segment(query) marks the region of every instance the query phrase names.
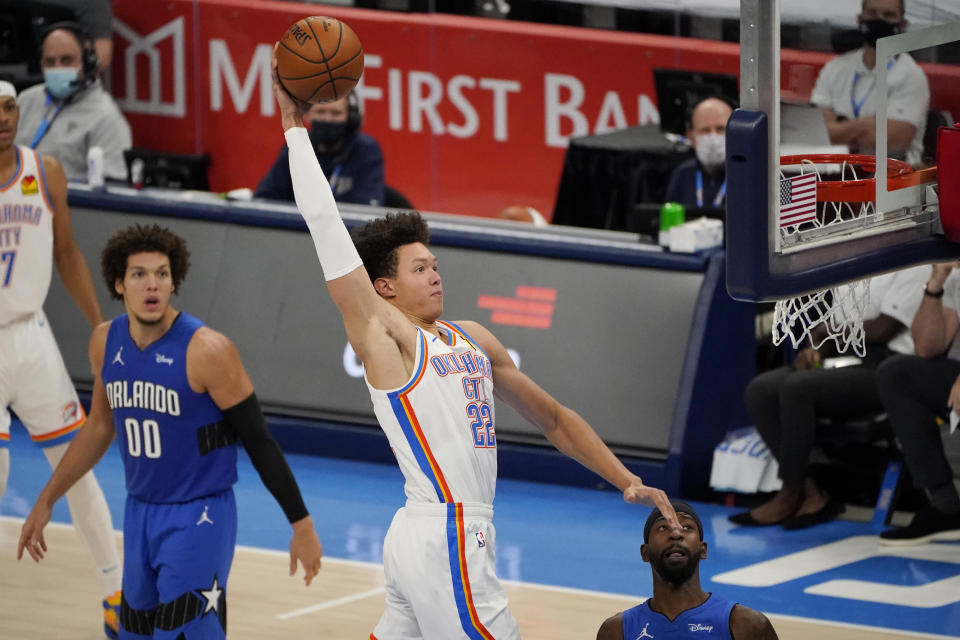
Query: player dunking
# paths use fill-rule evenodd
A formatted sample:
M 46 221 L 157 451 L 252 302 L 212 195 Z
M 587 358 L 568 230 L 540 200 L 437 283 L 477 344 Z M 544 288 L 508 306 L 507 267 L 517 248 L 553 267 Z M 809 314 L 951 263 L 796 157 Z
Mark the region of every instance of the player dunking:
M 251 382 L 231 341 L 190 315 L 175 310 L 169 303 L 189 268 L 189 254 L 184 240 L 160 226 L 135 226 L 115 233 L 102 253 L 103 277 L 115 297 L 122 300 L 127 313 L 94 329 L 89 351 L 95 377 L 89 422 L 76 437 L 25 521 L 18 545 L 18 559 L 25 550 L 38 562 L 47 548 L 42 534 L 56 499 L 101 458 L 117 433 L 129 497 L 125 506 L 123 598 L 120 620 L 120 638 L 225 638 L 226 588 L 237 532 L 237 516 L 232 485 L 237 481 L 237 439 L 242 442 L 262 480 L 277 500 L 294 530 L 290 546 L 290 574 L 301 561 L 308 586 L 319 570 L 322 550 L 296 483 L 279 448 L 268 431 Z
M 18 129 L 19 113 L 14 86 L 0 80 L 0 495 L 4 494 L 10 466 L 9 446 L 11 417 L 8 409 L 12 406 L 34 441 L 41 446 L 51 466 L 55 468 L 86 419 L 42 307 L 48 292 L 54 261 L 64 284 L 93 327 L 103 321 L 87 264 L 73 238 L 64 172 L 56 159 L 13 144 Z M 103 592 L 104 630 L 108 637 L 116 638 L 120 600 L 121 572 L 111 518 L 103 493 L 92 472 L 82 475 L 66 496 L 76 531 L 92 553 Z
M 289 150 L 290 168 L 297 205 L 310 230 L 330 294 L 342 314 L 349 342 L 365 366 L 365 378 L 378 420 L 394 451 L 405 478 L 406 506 L 396 513 L 383 545 L 387 608 L 371 636 L 381 640 L 423 638 L 518 639 L 518 629 L 494 570 L 495 531 L 491 519 L 497 468 L 493 392 L 538 426 L 554 445 L 618 487 L 628 502 L 654 503 L 675 519 L 664 492 L 645 486 L 639 477 L 629 472 L 578 414 L 560 404 L 517 368 L 500 342 L 477 322 L 442 322 L 443 290 L 435 256 L 429 251 L 427 226 L 417 213 L 386 216 L 357 230 L 353 243 L 342 221 L 303 124 L 303 105 L 294 101 L 278 83 L 274 59 L 274 89 Z

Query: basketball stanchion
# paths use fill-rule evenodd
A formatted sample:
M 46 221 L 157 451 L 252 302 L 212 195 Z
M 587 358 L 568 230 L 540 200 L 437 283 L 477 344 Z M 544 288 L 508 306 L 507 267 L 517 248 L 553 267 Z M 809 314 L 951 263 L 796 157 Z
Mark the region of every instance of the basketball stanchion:
M 858 232 L 866 225 L 894 228 L 899 224 L 910 224 L 920 214 L 930 215 L 929 210 L 917 211 L 905 207 L 902 211 L 877 214 L 874 201 L 876 189 L 875 179 L 861 176 L 876 171 L 875 156 L 849 154 L 812 154 L 803 156 L 784 156 L 780 158 L 780 207 L 778 219 L 778 245 L 783 254 L 844 240 L 845 234 Z M 775 301 L 773 340 L 776 346 L 789 339 L 793 347 L 810 346 L 818 348 L 832 339 L 839 354 L 850 349 L 862 358 L 865 354 L 863 315 L 870 302 L 869 279 L 862 279 Z M 937 179 L 937 167 L 915 171 L 905 162 L 889 158 L 887 165 L 889 190 L 922 185 Z M 822 173 L 839 174 L 839 180 L 822 180 Z M 798 175 L 787 176 L 784 167 L 797 167 Z

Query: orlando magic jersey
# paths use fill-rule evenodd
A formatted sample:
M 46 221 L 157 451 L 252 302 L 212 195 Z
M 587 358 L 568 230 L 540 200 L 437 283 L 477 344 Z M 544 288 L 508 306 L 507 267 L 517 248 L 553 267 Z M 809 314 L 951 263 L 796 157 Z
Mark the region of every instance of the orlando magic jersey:
M 651 638 L 655 640 L 664 640 L 672 638 L 695 638 L 732 640 L 730 629 L 730 615 L 735 604 L 715 594 L 711 594 L 704 603 L 694 608 L 684 611 L 672 621 L 662 614 L 649 608 L 649 600 L 623 612 L 622 618 L 623 628 L 623 637 L 627 640 L 639 640 L 643 638 Z
M 462 329 L 450 323 L 438 322 L 445 335 L 441 339 L 418 328 L 416 363 L 412 376 L 404 386 L 390 391 L 377 390 L 367 383 L 376 416 L 391 445 L 405 479 L 405 492 L 409 502 L 444 503 L 459 502 L 493 504 L 497 467 L 492 371 L 489 358 Z
M 129 335 L 129 317 L 125 314 L 113 320 L 108 332 L 101 374 L 118 435 L 118 444 L 124 465 L 128 493 L 143 501 L 158 503 L 185 502 L 226 490 L 237 481 L 235 435 L 227 427 L 222 414 L 208 394 L 194 392 L 189 385 L 186 369 L 186 351 L 191 338 L 204 323 L 182 311 L 161 338 L 140 351 Z
M 17 170 L 12 179 L 0 187 L 0 325 L 5 325 L 17 319 L 29 316 L 42 308 L 51 282 L 53 255 L 53 211 L 46 188 L 41 158 L 37 153 L 23 146 L 16 146 Z

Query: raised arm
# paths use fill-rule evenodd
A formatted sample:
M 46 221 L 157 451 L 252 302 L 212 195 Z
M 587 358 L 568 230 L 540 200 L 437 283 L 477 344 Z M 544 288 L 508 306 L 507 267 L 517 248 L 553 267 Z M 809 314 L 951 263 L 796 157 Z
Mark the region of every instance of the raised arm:
M 579 414 L 560 403 L 517 368 L 504 347 L 493 334 L 475 322 L 461 322 L 466 331 L 475 338 L 491 360 L 495 394 L 538 428 L 557 449 L 574 459 L 621 490 L 626 501 L 658 507 L 665 515 L 672 526 L 680 527 L 666 493 L 661 490 L 645 486 L 640 478 L 628 470 L 599 437 L 593 429 Z
M 54 242 L 53 257 L 61 278 L 69 293 L 92 326 L 96 328 L 103 320 L 102 315 L 86 260 L 76 243 L 73 234 L 69 208 L 67 202 L 67 185 L 65 175 L 59 162 L 51 156 L 43 156 L 42 160 L 44 171 L 45 183 L 53 211 L 53 220 Z
M 358 356 L 366 362 L 375 344 L 381 344 L 382 337 L 388 333 L 387 327 L 395 327 L 401 320 L 397 311 L 379 297 L 371 282 L 341 217 L 328 182 L 322 171 L 303 123 L 305 105 L 291 97 L 280 84 L 276 69 L 276 50 L 272 62 L 274 93 L 280 109 L 283 127 L 289 151 L 289 164 L 295 199 L 298 209 L 308 226 L 332 298 L 342 315 L 349 340 Z
M 322 547 L 314 529 L 313 521 L 306 508 L 296 481 L 277 443 L 268 430 L 251 382 L 234 344 L 222 334 L 205 327 L 197 331 L 188 346 L 187 357 L 188 379 L 193 390 L 207 393 L 222 412 L 244 446 L 263 483 L 280 505 L 293 529 L 293 537 L 290 544 L 290 576 L 295 574 L 298 559 L 303 565 L 305 582 L 308 586 L 320 570 Z
M 100 374 L 109 323 L 103 323 L 94 330 L 90 340 L 89 355 L 94 376 L 94 382 L 90 412 L 85 423 L 71 442 L 64 456 L 36 501 L 22 528 L 18 544 L 17 557 L 21 558 L 25 549 L 37 563 L 47 549 L 42 531 L 50 519 L 54 503 L 100 460 L 109 447 L 115 435 L 111 411 Z

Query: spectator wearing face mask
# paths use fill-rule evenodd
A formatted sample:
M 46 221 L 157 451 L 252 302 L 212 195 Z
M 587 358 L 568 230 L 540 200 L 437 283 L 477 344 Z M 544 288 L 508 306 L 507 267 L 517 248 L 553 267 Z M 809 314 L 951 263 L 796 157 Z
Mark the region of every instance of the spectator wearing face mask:
M 861 48 L 830 60 L 819 73 L 810 101 L 822 108 L 832 144 L 848 144 L 851 152 L 873 154 L 876 140 L 876 43 L 877 39 L 902 33 L 906 29 L 905 0 L 862 0 L 861 11 L 857 18 L 860 33 L 864 44 Z M 887 137 L 888 155 L 904 159 L 912 165 L 919 165 L 923 149 L 923 137 L 929 105 L 929 85 L 923 72 L 909 54 L 903 53 L 886 60 L 887 82 Z
M 726 124 L 732 113 L 732 107 L 722 99 L 711 97 L 701 101 L 693 108 L 687 133 L 687 137 L 695 152 L 695 156 L 677 166 L 671 174 L 666 193 L 665 202 L 678 202 L 689 208 L 723 208 L 725 204 L 726 187 L 725 172 L 725 132 Z
M 38 153 L 55 157 L 61 164 L 68 180 L 85 180 L 87 173 L 87 153 L 91 147 L 101 147 L 104 153 L 104 176 L 120 180 L 127 178 L 123 151 L 132 147 L 131 129 L 113 99 L 103 88 L 98 76 L 98 59 L 93 40 L 80 24 L 69 22 L 52 24 L 43 34 L 41 60 L 44 83 L 26 89 L 17 100 L 21 116 L 16 143 L 35 149 Z
M 304 117 L 310 139 L 323 172 L 331 186 L 335 199 L 339 202 L 373 205 L 383 205 L 385 192 L 383 155 L 379 145 L 375 139 L 360 130 L 362 122 L 358 103 L 354 93 L 334 102 L 312 105 Z M 270 170 L 260 181 L 254 193 L 255 197 L 268 199 L 294 201 L 294 195 L 289 166 L 288 148 L 284 145 Z

